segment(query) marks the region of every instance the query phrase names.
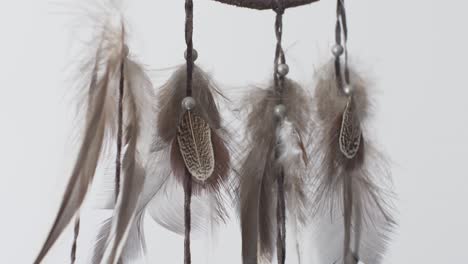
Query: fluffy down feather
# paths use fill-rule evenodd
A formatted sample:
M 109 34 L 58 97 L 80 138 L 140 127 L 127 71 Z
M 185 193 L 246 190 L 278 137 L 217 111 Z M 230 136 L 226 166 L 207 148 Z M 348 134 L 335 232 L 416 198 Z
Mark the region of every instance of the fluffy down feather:
M 379 263 L 385 251 L 389 235 L 395 224 L 391 214 L 388 185 L 390 179 L 385 161 L 365 136 L 365 124 L 370 112 L 370 103 L 367 85 L 355 71 L 351 71 L 351 78 L 354 91 L 351 97 L 346 96 L 337 86 L 334 69 L 331 63 L 321 69 L 319 73 L 319 80 L 316 87 L 315 99 L 321 130 L 317 135 L 315 154 L 318 160 L 314 169 L 314 195 L 313 210 L 314 216 L 318 223 L 316 237 L 320 261 L 324 263 L 342 263 L 349 264 L 354 263 L 358 260 L 368 263 Z M 343 114 L 348 104 L 352 104 L 352 123 L 348 124 L 362 130 L 358 152 L 354 157 L 345 156 L 340 147 L 339 139 L 342 135 Z

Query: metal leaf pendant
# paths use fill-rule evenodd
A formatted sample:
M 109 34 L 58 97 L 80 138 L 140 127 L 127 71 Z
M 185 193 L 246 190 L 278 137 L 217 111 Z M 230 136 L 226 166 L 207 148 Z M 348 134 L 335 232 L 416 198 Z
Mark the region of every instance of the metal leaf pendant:
M 186 111 L 183 115 L 178 127 L 177 135 L 178 145 L 186 167 L 190 173 L 196 180 L 205 181 L 213 174 L 215 163 L 213 146 L 211 138 L 211 130 L 207 122 L 198 115 L 190 111 Z
M 355 157 L 358 152 L 360 147 L 361 139 L 362 132 L 360 126 L 359 121 L 354 110 L 352 99 L 349 99 L 347 103 L 346 107 L 343 113 L 339 139 L 340 150 L 344 154 L 346 158 L 351 159 Z

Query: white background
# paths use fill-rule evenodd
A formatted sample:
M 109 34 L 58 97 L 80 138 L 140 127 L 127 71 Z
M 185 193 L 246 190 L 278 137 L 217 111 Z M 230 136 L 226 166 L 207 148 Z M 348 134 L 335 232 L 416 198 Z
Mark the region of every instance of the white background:
M 350 33 L 349 50 L 358 66 L 371 77 L 377 88 L 376 112 L 372 132 L 382 148 L 392 159 L 392 167 L 397 199 L 399 225 L 384 263 L 388 264 L 425 263 L 465 263 L 468 232 L 468 111 L 466 77 L 466 64 L 468 43 L 466 14 L 467 6 L 464 1 L 406 0 L 353 0 L 348 2 Z M 46 235 L 56 213 L 76 150 L 76 129 L 74 92 L 69 77 L 78 56 L 70 50 L 79 41 L 74 33 L 81 25 L 74 23 L 77 14 L 76 3 L 81 0 L 0 0 L 0 166 L 0 263 L 31 263 Z M 234 89 L 251 84 L 264 84 L 270 77 L 275 43 L 273 29 L 274 13 L 270 11 L 259 12 L 222 5 L 209 0 L 195 0 L 195 44 L 199 54 L 198 63 L 211 73 L 223 89 Z M 160 86 L 177 64 L 182 63 L 185 44 L 183 39 L 184 9 L 182 0 L 138 0 L 125 5 L 124 12 L 128 21 L 131 38 L 130 49 L 148 68 L 156 87 Z M 335 1 L 323 0 L 315 5 L 288 10 L 284 17 L 284 41 L 292 77 L 310 89 L 314 70 L 329 57 L 329 47 L 333 42 Z M 182 263 L 183 240 L 147 221 L 147 234 L 151 263 Z M 233 222 L 223 229 L 210 263 L 240 263 L 240 244 L 237 223 Z M 67 263 L 72 233 L 67 232 L 44 263 Z M 193 263 L 207 263 L 204 255 L 209 251 L 203 243 L 195 242 Z

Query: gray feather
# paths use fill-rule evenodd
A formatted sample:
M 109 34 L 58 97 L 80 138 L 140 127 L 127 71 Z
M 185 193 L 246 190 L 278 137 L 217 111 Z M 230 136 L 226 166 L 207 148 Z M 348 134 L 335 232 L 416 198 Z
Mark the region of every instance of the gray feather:
M 183 209 L 184 203 L 184 194 L 182 188 L 177 180 L 172 177 L 170 177 L 165 183 L 161 190 L 158 192 L 148 205 L 147 209 L 151 217 L 160 225 L 168 230 L 180 235 L 183 235 L 185 230 L 184 221 L 184 213 Z M 192 213 L 191 236 L 195 238 L 204 236 L 211 227 L 209 221 L 207 221 L 208 218 L 212 219 L 216 223 L 223 222 L 227 214 L 224 207 L 220 207 L 221 202 L 216 195 L 208 194 L 203 193 L 196 196 L 192 197 L 191 206 Z M 209 201 L 211 196 L 213 196 L 214 202 L 213 206 Z M 224 217 L 220 219 L 219 214 Z M 214 215 L 210 214 L 215 211 Z
M 186 167 L 192 176 L 197 180 L 203 183 L 213 174 L 215 162 L 214 155 L 213 146 L 211 138 L 211 130 L 208 124 L 199 116 L 194 112 L 190 111 L 186 111 L 181 118 L 178 128 L 177 142 Z
M 151 201 L 151 215 L 158 223 L 172 231 L 180 233 L 183 222 L 183 203 L 175 203 L 167 207 L 168 197 L 174 197 L 175 193 L 179 191 L 185 175 L 186 163 L 183 159 L 189 157 L 179 149 L 177 135 L 183 117 L 186 112 L 180 105 L 186 94 L 186 69 L 183 65 L 173 75 L 161 91 L 158 97 L 159 104 L 156 126 L 157 132 L 153 140 L 153 145 L 150 162 L 158 163 L 158 167 L 151 165 L 148 171 L 152 177 L 159 178 L 158 191 L 151 193 L 152 197 L 146 197 L 147 202 Z M 232 156 L 231 141 L 228 134 L 224 128 L 214 97 L 216 94 L 221 95 L 207 74 L 198 67 L 194 66 L 192 96 L 196 102 L 196 106 L 193 110 L 194 115 L 199 116 L 208 126 L 210 130 L 210 137 L 214 159 L 214 167 L 207 171 L 212 171 L 211 175 L 204 181 L 194 181 L 194 202 L 193 207 L 197 209 L 197 204 L 213 205 L 213 208 L 204 208 L 199 212 L 192 210 L 192 225 L 196 228 L 206 228 L 207 216 L 203 214 L 209 210 L 215 211 L 214 221 L 218 223 L 224 222 L 227 217 L 226 209 L 227 199 L 225 194 L 231 189 L 229 180 Z M 211 197 L 208 193 L 215 195 L 215 203 L 209 203 L 207 199 Z
M 132 222 L 124 249 L 123 249 L 121 257 L 122 263 L 146 263 L 146 245 L 144 231 L 144 214 L 140 212 L 136 217 L 134 221 Z
M 351 78 L 354 92 L 351 98 L 343 94 L 336 84 L 334 69 L 332 65 L 328 63 L 319 73 L 319 79 L 316 89 L 315 99 L 321 130 L 317 134 L 316 155 L 318 159 L 314 172 L 314 196 L 313 211 L 315 219 L 319 219 L 326 227 L 321 230 L 328 230 L 326 234 L 316 236 L 326 240 L 318 240 L 320 260 L 326 263 L 343 263 L 348 264 L 355 263 L 355 258 L 366 263 L 380 263 L 386 248 L 390 233 L 396 223 L 391 216 L 392 209 L 389 200 L 389 174 L 384 160 L 368 140 L 365 141 L 365 123 L 370 112 L 370 104 L 366 85 L 356 72 L 351 71 Z M 329 240 L 342 241 L 339 245 Z M 330 243 L 336 246 L 330 248 Z
M 102 150 L 105 138 L 105 133 L 112 127 L 110 121 L 113 114 L 109 111 L 111 107 L 108 106 L 109 100 L 109 87 L 113 72 L 113 65 L 109 62 L 102 75 L 99 74 L 101 61 L 107 58 L 101 58 L 101 51 L 99 49 L 92 65 L 91 74 L 91 81 L 87 93 L 87 99 L 88 103 L 86 111 L 86 122 L 84 135 L 76 162 L 57 215 L 51 230 L 35 262 L 40 263 L 80 207 L 84 199 L 94 175 Z
M 247 137 L 244 161 L 240 169 L 239 196 L 239 205 L 242 234 L 242 252 L 244 264 L 258 263 L 258 261 L 270 261 L 274 250 L 275 227 L 276 223 L 275 213 L 276 207 L 276 187 L 275 183 L 282 166 L 289 168 L 285 172 L 290 173 L 289 158 L 283 160 L 284 162 L 276 162 L 277 138 L 276 131 L 279 124 L 274 115 L 274 107 L 280 103 L 286 106 L 286 117 L 292 124 L 295 131 L 299 131 L 299 134 L 308 135 L 307 131 L 311 128 L 310 117 L 310 107 L 305 92 L 295 83 L 287 79 L 284 82 L 283 92 L 279 94 L 275 89 L 273 84 L 268 90 L 258 89 L 248 95 L 245 108 L 248 112 L 247 117 Z M 300 178 L 306 176 L 303 170 L 303 176 L 292 172 L 292 175 L 284 175 L 288 184 L 287 195 L 291 200 L 300 199 L 297 195 L 301 195 L 302 191 L 293 192 L 291 184 L 296 176 Z M 281 157 L 282 148 L 280 144 L 278 149 Z M 296 183 L 292 184 L 297 187 Z

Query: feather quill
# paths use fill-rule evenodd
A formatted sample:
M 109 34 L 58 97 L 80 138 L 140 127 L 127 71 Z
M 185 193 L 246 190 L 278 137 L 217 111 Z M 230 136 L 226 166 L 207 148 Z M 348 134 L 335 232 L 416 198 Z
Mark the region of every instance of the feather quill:
M 238 187 L 238 195 L 242 234 L 242 255 L 244 264 L 252 264 L 264 261 L 270 262 L 274 251 L 274 238 L 276 222 L 276 189 L 274 184 L 283 170 L 285 182 L 285 195 L 291 208 L 290 214 L 296 221 L 302 221 L 302 206 L 304 185 L 298 184 L 304 180 L 307 155 L 304 147 L 303 138 L 308 136 L 311 128 L 310 117 L 310 109 L 305 92 L 295 83 L 285 78 L 281 94 L 276 90 L 274 85 L 265 90 L 258 89 L 251 93 L 246 100 L 247 104 L 244 108 L 248 109 L 247 126 L 246 155 L 240 170 L 240 181 Z M 281 103 L 286 107 L 286 117 L 282 121 L 274 116 L 274 107 Z
M 353 80 L 353 91 L 351 96 L 346 95 L 337 84 L 335 71 L 332 64 L 327 64 L 319 73 L 319 80 L 316 87 L 315 99 L 321 130 L 317 135 L 316 154 L 318 161 L 315 171 L 313 213 L 319 224 L 318 244 L 321 263 L 339 263 L 352 264 L 362 261 L 366 263 L 380 263 L 385 250 L 389 235 L 395 224 L 391 213 L 392 209 L 388 199 L 388 190 L 389 174 L 382 156 L 365 137 L 365 124 L 370 113 L 370 102 L 366 82 L 354 71 L 350 71 L 351 80 Z M 341 245 L 337 245 L 330 240 L 342 241 Z

